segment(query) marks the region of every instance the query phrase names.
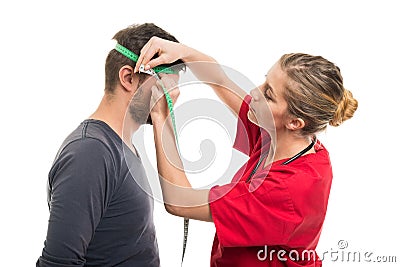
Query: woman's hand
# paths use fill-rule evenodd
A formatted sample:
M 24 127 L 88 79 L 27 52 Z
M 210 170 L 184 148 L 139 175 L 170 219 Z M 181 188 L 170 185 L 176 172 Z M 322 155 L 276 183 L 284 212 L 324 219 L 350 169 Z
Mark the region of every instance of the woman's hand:
M 182 58 L 184 49 L 184 45 L 179 43 L 159 38 L 154 36 L 149 40 L 141 50 L 139 57 L 134 70 L 136 73 L 141 65 L 145 65 L 145 70 L 149 69 L 162 64 L 166 64 L 174 62 Z M 154 59 L 151 58 L 158 53 L 158 57 Z
M 174 104 L 175 104 L 180 92 L 177 85 L 178 77 L 177 75 L 169 74 L 160 74 L 161 81 L 157 81 L 156 85 L 152 86 L 151 109 L 151 116 L 154 123 L 159 119 L 164 120 L 168 117 L 169 111 L 165 95 L 164 94 L 164 88 L 168 92 Z
M 144 46 L 142 49 L 135 67 L 134 71 L 138 72 L 140 66 L 144 65 L 146 70 L 162 64 L 169 64 L 181 59 L 196 77 L 201 81 L 211 86 L 217 95 L 231 110 L 236 115 L 238 114 L 243 100 L 247 93 L 243 90 L 228 77 L 216 60 L 211 57 L 185 45 L 156 37 L 152 37 Z M 156 54 L 159 57 L 152 59 Z
M 210 208 L 208 203 L 209 193 L 208 189 L 199 190 L 193 189 L 184 171 L 182 162 L 177 147 L 175 135 L 171 121 L 168 117 L 169 111 L 167 103 L 164 94 L 164 89 L 168 91 L 174 104 L 179 96 L 179 90 L 177 86 L 177 75 L 165 74 L 160 74 L 162 85 L 158 82 L 152 89 L 151 105 L 152 103 L 151 114 L 153 125 L 153 129 L 157 161 L 157 167 L 166 210 L 173 215 L 205 221 L 212 221 Z

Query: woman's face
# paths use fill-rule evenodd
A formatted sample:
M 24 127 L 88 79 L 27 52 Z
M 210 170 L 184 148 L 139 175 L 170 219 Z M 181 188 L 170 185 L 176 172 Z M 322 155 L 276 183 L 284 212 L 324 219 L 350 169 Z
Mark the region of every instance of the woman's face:
M 266 79 L 264 83 L 250 92 L 252 99 L 250 103 L 251 108 L 248 114 L 249 120 L 263 128 L 269 132 L 274 131 L 278 131 L 285 127 L 285 124 L 288 118 L 287 113 L 287 103 L 284 97 L 284 93 L 287 76 L 282 70 L 278 61 L 271 68 L 266 76 Z

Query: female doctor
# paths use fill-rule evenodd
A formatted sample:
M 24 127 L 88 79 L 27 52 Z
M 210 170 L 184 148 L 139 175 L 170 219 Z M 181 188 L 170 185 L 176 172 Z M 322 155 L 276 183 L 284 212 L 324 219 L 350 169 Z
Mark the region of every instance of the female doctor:
M 234 147 L 249 156 L 248 162 L 242 166 L 233 178 L 230 184 L 199 190 L 192 188 L 184 172 L 177 150 L 171 120 L 168 115 L 168 108 L 161 89 L 154 87 L 152 93 L 155 104 L 151 112 L 154 130 L 158 170 L 166 209 L 170 213 L 177 216 L 205 221 L 214 222 L 216 230 L 211 256 L 211 267 L 230 266 L 321 266 L 322 262 L 315 253 L 325 216 L 332 179 L 332 170 L 328 152 L 321 142 L 317 140 L 315 134 L 325 129 L 327 125 L 338 126 L 344 121 L 352 117 L 357 107 L 357 102 L 349 91 L 344 88 L 340 69 L 332 63 L 322 57 L 303 54 L 285 54 L 269 70 L 264 83 L 251 91 L 249 96 L 229 79 L 214 59 L 194 49 L 181 44 L 154 37 L 142 49 L 135 70 L 138 71 L 141 64 L 147 69 L 181 59 L 185 62 L 200 81 L 206 81 L 220 98 L 238 118 L 237 132 Z M 176 88 L 176 79 L 164 74 L 162 81 L 167 88 Z M 178 89 L 170 91 L 172 98 L 177 99 Z M 191 64 L 191 62 L 203 62 L 198 64 Z

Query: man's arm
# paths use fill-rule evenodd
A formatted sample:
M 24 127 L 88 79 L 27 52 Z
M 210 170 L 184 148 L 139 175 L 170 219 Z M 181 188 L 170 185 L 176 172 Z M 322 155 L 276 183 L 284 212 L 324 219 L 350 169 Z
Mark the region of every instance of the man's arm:
M 110 169 L 110 155 L 104 145 L 97 140 L 93 139 L 81 139 L 70 144 L 63 150 L 50 171 L 51 199 L 49 204 L 50 208 L 50 216 L 48 224 L 48 230 L 44 248 L 41 256 L 38 260 L 36 266 L 44 267 L 51 266 L 84 266 L 86 259 L 86 250 L 93 236 L 95 230 L 103 214 L 109 193 L 106 192 L 109 188 L 106 171 Z

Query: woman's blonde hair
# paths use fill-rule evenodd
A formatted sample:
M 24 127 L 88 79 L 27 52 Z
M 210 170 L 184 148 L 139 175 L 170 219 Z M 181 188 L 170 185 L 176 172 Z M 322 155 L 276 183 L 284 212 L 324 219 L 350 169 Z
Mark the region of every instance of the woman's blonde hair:
M 303 119 L 306 125 L 302 129 L 302 135 L 308 135 L 316 133 L 326 129 L 327 125 L 338 126 L 343 122 L 352 117 L 358 106 L 358 102 L 353 96 L 351 92 L 343 87 L 343 79 L 341 75 L 340 70 L 336 65 L 322 57 L 298 53 L 284 54 L 280 59 L 280 66 L 289 78 L 286 85 L 285 98 L 288 104 L 288 113 L 293 116 Z

